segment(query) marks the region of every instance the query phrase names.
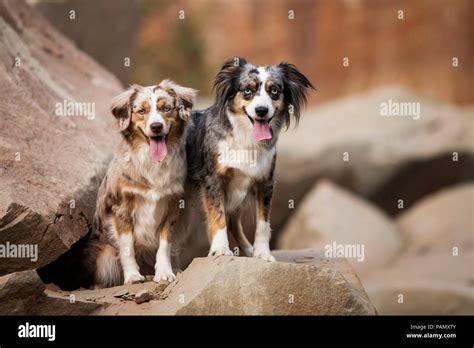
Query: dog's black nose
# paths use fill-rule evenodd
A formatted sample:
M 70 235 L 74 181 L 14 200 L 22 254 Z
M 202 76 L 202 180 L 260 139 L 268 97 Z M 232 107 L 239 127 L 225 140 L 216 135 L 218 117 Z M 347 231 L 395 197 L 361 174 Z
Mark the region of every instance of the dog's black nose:
M 158 133 L 162 131 L 163 129 L 163 124 L 158 122 L 155 122 L 150 125 L 150 127 L 151 131 L 155 133 Z
M 259 106 L 255 108 L 255 111 L 258 117 L 263 117 L 267 115 L 269 108 L 265 106 Z

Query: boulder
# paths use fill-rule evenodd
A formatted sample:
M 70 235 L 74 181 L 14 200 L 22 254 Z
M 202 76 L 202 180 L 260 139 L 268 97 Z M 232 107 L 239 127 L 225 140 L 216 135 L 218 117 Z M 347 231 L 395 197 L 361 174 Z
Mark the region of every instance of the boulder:
M 92 301 L 77 299 L 69 293 L 60 293 L 48 290 L 34 270 L 16 272 L 0 277 L 0 315 L 87 315 L 91 313 L 100 306 Z
M 364 283 L 371 299 L 382 314 L 472 314 L 474 310 L 474 279 L 473 275 L 474 255 L 473 229 L 474 225 L 474 183 L 457 185 L 426 197 L 397 218 L 397 223 L 404 236 L 406 247 L 395 263 L 372 274 Z M 399 303 L 399 295 L 403 295 L 403 302 Z
M 407 211 L 399 215 L 396 220 L 400 230 L 402 233 L 410 253 L 421 254 L 437 251 L 444 252 L 448 251 L 451 252 L 453 247 L 458 247 L 460 255 L 467 254 L 474 249 L 473 231 L 474 227 L 474 183 L 471 182 L 450 187 L 439 191 L 420 200 L 417 204 Z
M 297 249 L 309 247 L 330 252 L 327 256 L 338 256 L 338 248 L 344 247 L 344 252 L 352 252 L 344 255 L 355 269 L 363 283 L 366 276 L 372 271 L 379 269 L 393 260 L 400 251 L 401 243 L 396 226 L 383 212 L 368 202 L 341 188 L 327 180 L 322 180 L 315 185 L 307 195 L 303 201 L 296 206 L 296 211 L 281 234 L 278 243 L 278 248 L 285 249 Z
M 292 213 L 288 202 L 299 203 L 318 179 L 327 178 L 344 187 L 369 199 L 391 215 L 398 214 L 397 200 L 403 198 L 405 207 L 409 207 L 420 198 L 441 188 L 468 179 L 474 175 L 474 150 L 472 143 L 474 132 L 472 125 L 473 107 L 461 107 L 427 98 L 397 86 L 386 86 L 364 93 L 354 95 L 308 109 L 302 117 L 299 127 L 283 133 L 278 142 L 277 181 L 272 209 L 272 226 L 278 231 Z M 420 119 L 408 116 L 381 116 L 381 103 L 395 102 L 420 102 Z M 453 161 L 454 151 L 458 157 Z
M 112 117 L 109 111 L 110 98 L 120 92 L 121 86 L 117 79 L 74 46 L 71 42 L 60 34 L 34 9 L 22 1 L 0 0 L 0 164 L 0 245 L 18 246 L 31 245 L 38 247 L 37 261 L 32 262 L 32 257 L 6 257 L 0 263 L 0 275 L 16 271 L 38 268 L 56 259 L 89 232 L 95 208 L 96 191 L 119 136 L 112 128 Z
M 59 2 L 35 1 L 30 4 L 36 7 L 58 30 L 72 40 L 83 51 L 90 55 L 100 63 L 105 66 L 124 83 L 129 83 L 132 69 L 137 65 L 134 53 L 138 45 L 137 30 L 140 23 L 141 5 L 139 1 L 120 0 L 97 2 L 92 6 L 87 2 L 80 0 L 63 0 Z M 68 14 L 70 10 L 75 10 L 75 18 L 72 24 Z M 131 66 L 124 65 L 127 57 L 131 62 Z M 152 78 L 149 73 L 146 79 Z
M 164 313 L 182 315 L 352 315 L 376 314 L 375 309 L 368 299 L 363 288 L 354 273 L 342 259 L 339 265 L 336 261 L 328 268 L 328 260 L 315 252 L 304 255 L 296 253 L 292 255 L 283 254 L 282 258 L 287 259 L 292 257 L 303 262 L 295 264 L 284 262 L 269 263 L 261 260 L 243 257 L 199 258 L 195 259 L 183 274 L 179 282 L 171 289 L 167 299 L 162 305 Z M 280 253 L 276 252 L 275 256 L 279 259 Z
M 363 281 L 370 299 L 382 315 L 472 315 L 474 311 L 474 299 L 472 270 L 473 258 L 460 256 L 454 257 L 448 251 L 445 255 L 438 253 L 416 256 L 402 255 L 397 263 L 390 267 L 383 268 L 373 274 Z
M 99 315 L 371 315 L 376 314 L 376 310 L 369 300 L 354 270 L 345 259 L 329 259 L 314 250 L 301 250 L 299 251 L 276 251 L 272 253 L 279 262 L 271 263 L 252 258 L 240 257 L 218 257 L 196 258 L 186 270 L 178 275 L 177 280 L 166 287 L 150 282 L 99 290 L 80 290 L 72 292 L 78 300 L 92 299 L 101 306 L 93 313 Z M 124 294 L 138 294 L 144 291 L 152 294 L 150 301 L 137 305 L 133 299 L 123 298 Z

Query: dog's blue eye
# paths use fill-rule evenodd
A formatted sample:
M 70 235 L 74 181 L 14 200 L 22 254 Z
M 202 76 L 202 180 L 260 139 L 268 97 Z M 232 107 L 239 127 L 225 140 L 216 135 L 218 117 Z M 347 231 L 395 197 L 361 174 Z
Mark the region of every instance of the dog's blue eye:
M 249 95 L 252 94 L 252 90 L 250 89 L 245 89 L 244 92 L 245 95 Z
M 277 89 L 272 89 L 271 92 L 272 95 L 277 95 L 279 93 Z
M 164 112 L 168 112 L 172 109 L 168 106 L 165 106 L 163 109 Z
M 139 111 L 138 109 L 138 113 L 142 115 L 145 114 L 145 110 L 144 109 L 140 109 Z

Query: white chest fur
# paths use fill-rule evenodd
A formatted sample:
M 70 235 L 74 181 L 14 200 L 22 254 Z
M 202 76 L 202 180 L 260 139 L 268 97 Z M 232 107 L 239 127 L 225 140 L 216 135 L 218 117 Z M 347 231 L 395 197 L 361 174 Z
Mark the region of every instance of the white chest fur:
M 274 147 L 268 149 L 254 141 L 252 137 L 252 126 L 247 118 L 241 117 L 231 117 L 233 126 L 233 133 L 228 135 L 226 138 L 218 142 L 218 158 L 219 164 L 222 169 L 237 169 L 231 180 L 228 182 L 226 190 L 226 210 L 231 211 L 240 206 L 247 195 L 249 188 L 255 181 L 264 179 L 269 173 L 276 150 Z
M 186 177 L 186 159 L 184 151 L 174 150 L 170 150 L 166 158 L 163 162 L 159 163 L 153 160 L 150 155 L 148 146 L 144 145 L 132 159 L 135 165 L 151 185 L 151 189 L 144 193 L 140 193 L 140 197 L 134 213 L 134 233 L 137 243 L 147 247 L 154 248 L 158 247 L 159 241 L 159 233 L 158 229 L 166 216 L 171 195 L 180 195 L 184 194 L 184 184 Z
M 167 156 L 163 162 L 156 162 L 150 157 L 149 146 L 145 144 L 140 147 L 135 155 L 131 159 L 141 175 L 150 183 L 152 188 L 148 194 L 157 200 L 165 196 L 173 194 L 182 194 L 184 190 L 184 183 L 186 176 L 186 158 L 184 148 L 178 149 L 174 148 L 168 150 Z

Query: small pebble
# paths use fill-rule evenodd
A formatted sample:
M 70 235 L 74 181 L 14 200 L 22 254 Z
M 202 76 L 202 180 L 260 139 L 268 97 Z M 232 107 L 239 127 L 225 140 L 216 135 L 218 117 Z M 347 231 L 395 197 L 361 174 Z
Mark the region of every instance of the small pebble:
M 135 302 L 138 304 L 145 302 L 147 302 L 153 299 L 153 295 L 149 290 L 145 289 L 144 289 L 142 290 L 141 290 L 135 294 Z

